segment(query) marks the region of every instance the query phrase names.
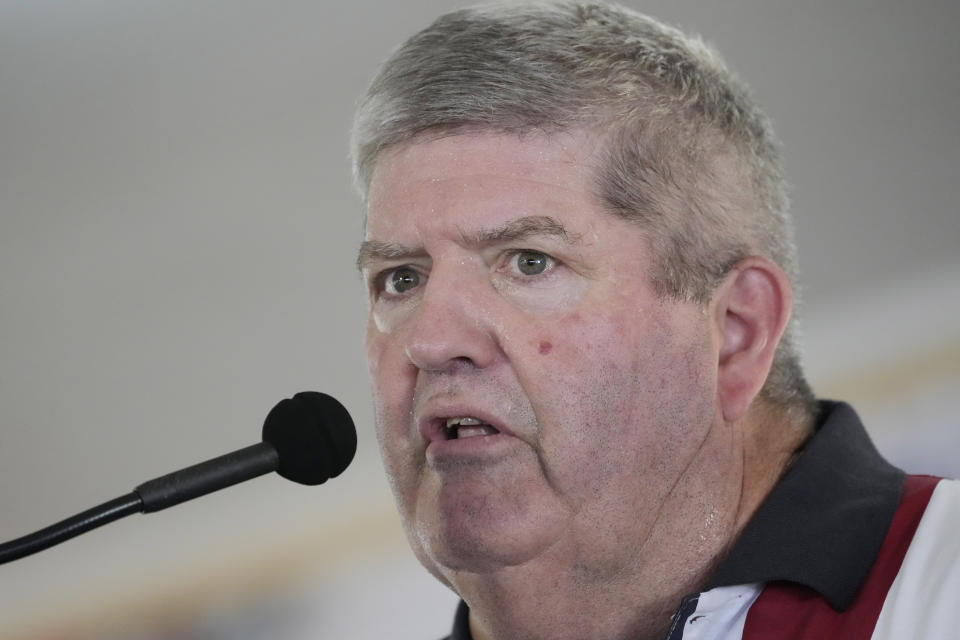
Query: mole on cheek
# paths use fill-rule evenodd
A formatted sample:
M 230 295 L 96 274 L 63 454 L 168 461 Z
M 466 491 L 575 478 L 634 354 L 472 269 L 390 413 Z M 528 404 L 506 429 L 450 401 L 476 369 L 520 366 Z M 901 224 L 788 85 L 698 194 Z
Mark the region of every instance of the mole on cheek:
M 539 345 L 539 353 L 542 355 L 546 355 L 550 352 L 552 348 L 552 344 L 547 341 L 542 341 Z

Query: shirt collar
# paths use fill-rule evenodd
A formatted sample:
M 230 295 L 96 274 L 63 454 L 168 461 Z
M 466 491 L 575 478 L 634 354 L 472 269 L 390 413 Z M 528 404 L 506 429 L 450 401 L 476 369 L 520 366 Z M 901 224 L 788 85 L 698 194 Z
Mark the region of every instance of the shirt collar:
M 473 640 L 469 628 L 469 609 L 465 602 L 461 599 L 456 612 L 452 633 L 445 640 Z
M 758 509 L 729 554 L 716 571 L 707 588 L 755 582 L 784 581 L 799 583 L 820 593 L 837 610 L 844 610 L 850 606 L 878 553 L 899 501 L 905 475 L 882 458 L 870 440 L 858 416 L 848 404 L 837 402 L 821 402 L 818 428 L 796 461 Z

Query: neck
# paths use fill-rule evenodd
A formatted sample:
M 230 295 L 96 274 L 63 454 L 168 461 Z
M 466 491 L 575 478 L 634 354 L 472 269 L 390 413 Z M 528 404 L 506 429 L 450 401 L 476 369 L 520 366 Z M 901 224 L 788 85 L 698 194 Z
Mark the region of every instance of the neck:
M 580 573 L 576 568 L 562 572 L 545 564 L 535 567 L 528 566 L 511 568 L 494 577 L 488 576 L 483 579 L 484 587 L 461 594 L 471 607 L 470 627 L 473 640 L 579 640 L 663 638 L 667 625 L 683 593 L 641 575 L 618 576 L 601 583 L 587 571 Z M 637 593 L 646 586 L 642 596 Z
M 747 471 L 744 477 L 736 534 L 738 536 L 758 507 L 788 469 L 814 431 L 814 421 L 812 416 L 781 409 L 758 400 L 752 406 L 745 419 L 744 467 Z

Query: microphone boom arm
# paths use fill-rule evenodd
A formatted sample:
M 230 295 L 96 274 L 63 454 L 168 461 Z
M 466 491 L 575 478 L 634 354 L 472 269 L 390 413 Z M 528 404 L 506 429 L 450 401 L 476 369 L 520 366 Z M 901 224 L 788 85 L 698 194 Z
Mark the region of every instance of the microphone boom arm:
M 279 464 L 279 457 L 275 447 L 268 442 L 261 442 L 159 477 L 141 484 L 133 492 L 109 501 L 35 532 L 0 545 L 0 565 L 38 552 L 121 518 L 138 512 L 151 513 L 276 470 Z
M 0 545 L 0 565 L 40 551 L 131 514 L 154 512 L 273 471 L 286 478 L 302 484 L 317 485 L 342 473 L 353 459 L 357 444 L 356 430 L 347 410 L 332 397 L 317 392 L 305 391 L 283 400 L 272 409 L 265 420 L 261 442 L 142 483 L 132 492 L 35 532 Z
M 36 553 L 86 532 L 131 514 L 142 511 L 143 505 L 141 498 L 136 492 L 131 492 L 35 532 L 0 545 L 0 565 Z

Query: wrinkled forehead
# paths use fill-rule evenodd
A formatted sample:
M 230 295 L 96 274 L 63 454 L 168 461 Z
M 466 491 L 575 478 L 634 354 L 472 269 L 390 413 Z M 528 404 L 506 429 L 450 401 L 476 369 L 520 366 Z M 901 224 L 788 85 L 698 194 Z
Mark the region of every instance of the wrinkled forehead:
M 519 133 L 469 129 L 458 129 L 453 131 L 433 130 L 422 132 L 409 140 L 382 149 L 375 158 L 367 191 L 368 207 L 382 191 L 384 186 L 396 187 L 398 174 L 430 180 L 441 180 L 467 172 L 475 174 L 499 172 L 508 168 L 518 176 L 536 180 L 552 181 L 560 173 L 580 172 L 585 181 L 592 174 L 597 154 L 596 138 L 583 131 L 560 131 L 548 134 L 536 131 Z
M 367 205 L 367 237 L 371 231 L 384 232 L 402 220 L 410 221 L 414 213 L 424 216 L 450 216 L 456 214 L 469 218 L 486 217 L 489 224 L 524 215 L 546 215 L 572 209 L 596 209 L 593 185 L 593 155 L 590 140 L 581 135 L 568 133 L 555 135 L 472 132 L 452 135 L 427 135 L 384 150 L 379 157 L 372 176 Z

